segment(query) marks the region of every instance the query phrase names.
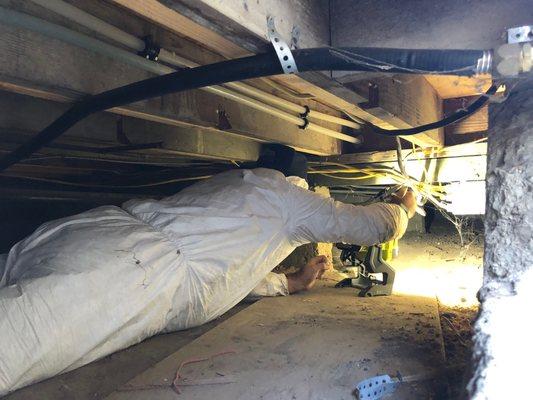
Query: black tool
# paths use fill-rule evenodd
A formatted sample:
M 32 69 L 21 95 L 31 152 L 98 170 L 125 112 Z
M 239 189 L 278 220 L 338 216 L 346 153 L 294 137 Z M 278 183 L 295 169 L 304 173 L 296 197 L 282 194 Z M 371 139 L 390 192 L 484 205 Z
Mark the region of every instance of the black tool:
M 380 245 L 369 246 L 363 260 L 361 253 L 361 246 L 341 243 L 337 243 L 336 247 L 341 250 L 341 254 L 340 258 L 344 265 L 358 268 L 358 275 L 354 278 L 346 278 L 337 283 L 335 287 L 353 287 L 359 289 L 358 297 L 391 295 L 396 271 L 382 259 L 382 250 Z

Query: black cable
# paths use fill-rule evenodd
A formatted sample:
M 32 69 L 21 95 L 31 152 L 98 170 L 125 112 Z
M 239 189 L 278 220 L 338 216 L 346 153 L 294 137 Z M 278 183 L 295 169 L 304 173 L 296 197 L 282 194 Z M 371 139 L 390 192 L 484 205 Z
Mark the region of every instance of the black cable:
M 283 73 L 280 62 L 273 50 L 267 53 L 202 66 L 144 80 L 98 94 L 76 104 L 51 124 L 27 142 L 0 159 L 0 172 L 29 156 L 58 137 L 78 122 L 93 113 L 135 102 L 172 93 L 231 82 L 274 75 Z M 487 52 L 480 50 L 424 50 L 361 48 L 318 48 L 312 49 L 293 50 L 293 53 L 299 72 L 329 70 L 372 71 L 378 70 L 391 73 L 433 73 L 437 71 L 462 75 L 471 75 L 478 72 L 479 61 L 487 56 Z
M 472 115 L 487 103 L 491 95 L 495 94 L 498 88 L 498 85 L 492 85 L 485 94 L 482 95 L 467 107 L 459 110 L 449 116 L 438 121 L 416 127 L 403 129 L 397 129 L 389 130 L 381 128 L 370 123 L 364 123 L 362 129 L 370 131 L 379 134 L 393 136 L 399 136 L 414 135 L 426 131 L 447 126 L 466 118 Z

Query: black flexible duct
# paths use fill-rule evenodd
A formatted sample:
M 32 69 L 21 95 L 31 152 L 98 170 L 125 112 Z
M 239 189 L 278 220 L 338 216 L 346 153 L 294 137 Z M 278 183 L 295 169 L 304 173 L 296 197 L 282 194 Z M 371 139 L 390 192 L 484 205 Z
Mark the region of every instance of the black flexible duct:
M 172 93 L 231 82 L 274 75 L 283 73 L 280 63 L 274 51 L 272 52 L 211 64 L 148 79 L 98 94 L 76 104 L 55 121 L 26 143 L 0 159 L 0 172 L 30 155 L 55 139 L 79 121 L 93 113 L 135 102 Z M 297 50 L 293 53 L 299 72 L 329 70 L 366 71 L 379 71 L 393 73 L 434 73 L 462 75 L 470 75 L 481 72 L 479 68 L 481 60 L 485 60 L 488 52 L 480 50 L 413 50 L 369 48 L 318 48 Z

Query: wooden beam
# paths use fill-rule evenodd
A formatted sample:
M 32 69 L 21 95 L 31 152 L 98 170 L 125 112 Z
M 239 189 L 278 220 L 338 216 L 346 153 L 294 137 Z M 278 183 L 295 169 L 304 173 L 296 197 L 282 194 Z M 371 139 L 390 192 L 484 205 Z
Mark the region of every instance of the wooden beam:
M 243 47 L 255 52 L 263 48 L 267 41 L 267 17 L 274 18 L 276 29 L 288 43 L 292 44 L 299 48 L 321 47 L 329 45 L 330 36 L 329 27 L 329 3 L 321 0 L 294 0 L 290 1 L 282 0 L 251 1 L 189 0 L 161 0 L 167 7 L 185 15 L 203 24 L 209 23 L 210 28 L 224 35 L 230 34 L 231 40 Z M 255 42 L 263 44 L 254 46 Z
M 71 150 L 62 150 L 54 147 L 43 149 L 40 153 L 50 155 L 57 154 L 91 158 L 96 159 L 135 162 L 135 160 L 164 165 L 179 165 L 182 161 L 179 157 L 212 160 L 256 161 L 260 153 L 261 144 L 257 141 L 229 134 L 223 131 L 214 132 L 195 127 L 185 127 L 156 123 L 140 119 L 127 117 L 122 118 L 111 113 L 96 113 L 81 121 L 54 142 L 82 146 L 116 146 L 118 123 L 121 119 L 121 128 L 124 136 L 134 144 L 153 142 L 162 142 L 162 147 L 156 151 L 133 151 L 117 154 L 97 154 Z M 67 109 L 68 105 L 10 93 L 1 93 L 0 98 L 0 137 L 3 149 L 11 149 L 32 137 L 27 133 L 35 133 L 48 124 L 53 116 L 61 115 Z
M 442 119 L 442 100 L 435 90 L 422 75 L 394 75 L 389 77 L 380 76 L 370 80 L 362 79 L 345 84 L 363 96 L 366 92 L 370 98 L 374 96 L 374 100 L 366 104 L 365 111 L 379 118 L 388 120 L 389 124 L 396 128 L 408 128 L 436 121 Z M 441 128 L 421 133 L 414 136 L 406 136 L 405 139 L 423 147 L 428 146 L 441 147 L 444 143 L 444 132 Z M 368 93 L 374 92 L 373 96 Z
M 492 83 L 492 79 L 490 75 L 483 75 L 476 77 L 468 77 L 444 75 L 425 75 L 426 80 L 433 86 L 442 99 L 446 99 L 476 95 L 486 92 Z
M 0 193 L 0 200 L 20 201 L 22 199 L 29 200 L 52 201 L 66 202 L 87 203 L 93 205 L 107 205 L 114 204 L 119 205 L 133 198 L 142 198 L 147 197 L 152 198 L 155 196 L 142 193 L 122 193 L 100 192 L 76 191 L 57 190 L 51 189 L 45 190 L 41 189 L 21 188 L 8 188 L 4 187 Z
M 488 105 L 478 110 L 476 113 L 456 123 L 446 127 L 446 134 L 463 134 L 487 131 L 489 126 L 488 109 Z M 467 97 L 462 97 L 454 99 L 448 99 L 444 101 L 443 107 L 445 115 L 449 115 L 457 111 L 458 109 L 462 109 L 466 107 L 478 98 L 478 96 L 471 96 Z
M 119 5 L 132 11 L 137 14 L 166 28 L 173 32 L 178 32 L 183 36 L 192 39 L 203 46 L 225 57 L 232 58 L 243 57 L 251 54 L 250 52 L 242 48 L 225 38 L 182 15 L 169 9 L 168 7 L 157 1 L 133 0 L 110 0 L 110 2 Z
M 266 34 L 266 15 L 273 15 L 276 20 L 276 27 L 287 40 L 292 37 L 295 26 L 300 33 L 302 47 L 320 46 L 329 44 L 329 38 L 324 37 L 324 16 L 328 12 L 317 12 L 325 7 L 323 2 L 298 0 L 297 4 L 280 0 L 274 0 L 270 2 L 223 2 L 212 0 L 107 0 L 151 21 L 177 34 L 195 40 L 204 36 L 206 29 L 223 38 L 230 38 L 233 42 L 238 42 L 238 49 L 233 45 L 224 44 L 216 48 L 210 41 L 201 44 L 228 58 L 235 58 L 243 56 L 243 51 L 256 52 L 267 47 Z M 403 120 L 401 115 L 393 115 L 395 110 L 378 107 L 370 111 L 361 109 L 357 104 L 368 100 L 367 94 L 361 93 L 356 94 L 348 88 L 342 86 L 321 73 L 305 73 L 300 76 L 288 75 L 279 75 L 270 78 L 300 93 L 308 93 L 314 95 L 321 102 L 338 110 L 346 112 L 384 128 L 389 129 L 411 127 L 408 121 Z M 440 133 L 422 134 L 405 138 L 423 147 L 444 145 L 444 134 Z M 184 25 L 173 23 L 174 19 L 182 21 L 185 13 L 190 21 Z M 235 35 L 237 29 L 244 37 Z M 285 17 L 294 14 L 294 19 Z M 379 141 L 375 136 L 372 140 Z
M 0 52 L 5 55 L 5 62 L 0 64 L 0 86 L 4 89 L 48 99 L 64 101 L 74 101 L 88 94 L 94 94 L 111 88 L 147 78 L 150 74 L 108 58 L 31 32 L 3 26 L 0 29 Z M 195 90 L 148 100 L 130 106 L 113 108 L 112 112 L 165 124 L 191 128 L 198 128 L 216 135 L 221 132 L 262 142 L 276 142 L 285 144 L 306 152 L 323 155 L 340 153 L 340 144 L 338 140 L 322 135 L 310 132 L 303 132 L 297 127 L 275 118 L 225 99 L 201 91 Z M 226 126 L 221 127 L 220 112 L 224 112 L 228 120 L 224 120 Z

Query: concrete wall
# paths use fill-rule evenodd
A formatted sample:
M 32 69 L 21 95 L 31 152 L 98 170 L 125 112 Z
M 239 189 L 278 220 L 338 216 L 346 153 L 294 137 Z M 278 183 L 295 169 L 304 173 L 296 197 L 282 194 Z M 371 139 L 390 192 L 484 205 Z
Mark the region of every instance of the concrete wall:
M 414 48 L 440 48 L 475 49 L 492 48 L 502 43 L 502 36 L 508 27 L 531 24 L 533 20 L 533 8 L 531 0 L 405 0 L 401 1 L 395 0 L 331 0 L 331 33 L 333 46 L 364 46 Z
M 489 133 L 487 184 L 487 200 L 485 228 L 484 284 L 479 293 L 481 311 L 475 326 L 475 342 L 474 355 L 476 370 L 468 388 L 471 398 L 476 400 L 491 399 L 531 398 L 529 386 L 530 368 L 533 352 L 530 341 L 533 334 L 533 325 L 531 321 L 531 308 L 533 301 L 533 120 L 533 79 L 522 82 L 514 88 L 512 95 L 502 104 L 493 106 L 491 113 L 493 123 Z

